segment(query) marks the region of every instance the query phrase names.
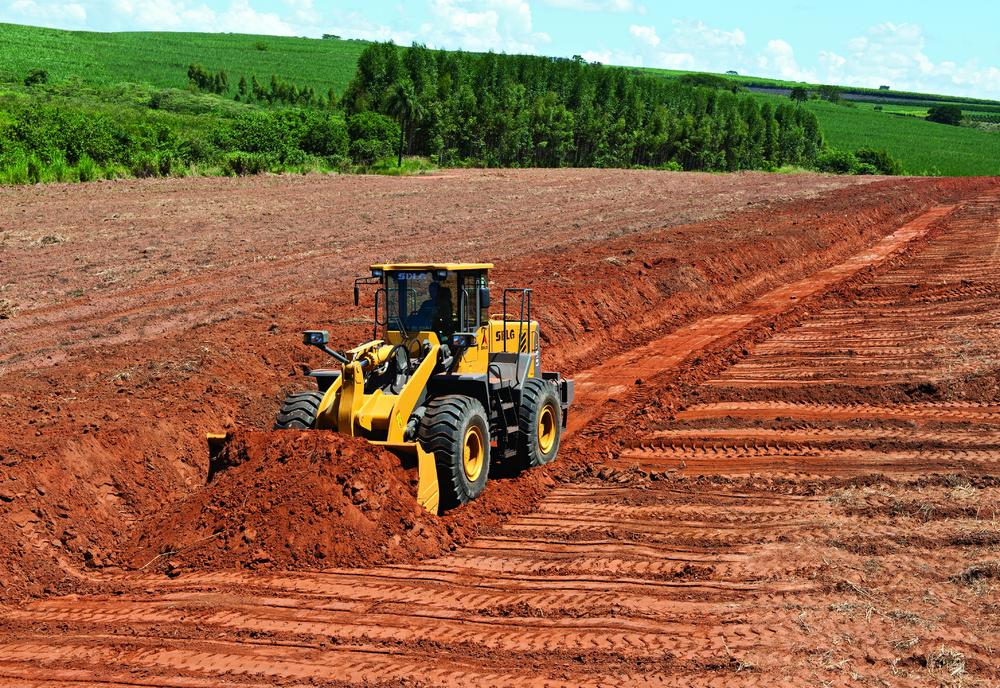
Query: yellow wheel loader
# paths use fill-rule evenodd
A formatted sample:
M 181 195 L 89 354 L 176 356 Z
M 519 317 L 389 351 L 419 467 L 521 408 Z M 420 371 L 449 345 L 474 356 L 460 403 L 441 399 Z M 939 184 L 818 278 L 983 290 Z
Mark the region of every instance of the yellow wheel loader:
M 490 316 L 489 264 L 383 264 L 371 266 L 371 276 L 355 280 L 354 301 L 359 306 L 362 289 L 374 289 L 373 340 L 343 353 L 330 349 L 327 331 L 306 331 L 303 343 L 322 349 L 340 364 L 338 368 L 311 370 L 317 389 L 289 394 L 276 417 L 275 429 L 328 429 L 367 440 L 402 455 L 416 456 L 419 475 L 417 501 L 433 513 L 470 501 L 484 491 L 493 457 L 514 462 L 521 470 L 545 464 L 555 459 L 574 391 L 573 382 L 554 372 L 542 372 L 538 322 L 531 320 L 531 289 L 504 289 L 502 314 Z

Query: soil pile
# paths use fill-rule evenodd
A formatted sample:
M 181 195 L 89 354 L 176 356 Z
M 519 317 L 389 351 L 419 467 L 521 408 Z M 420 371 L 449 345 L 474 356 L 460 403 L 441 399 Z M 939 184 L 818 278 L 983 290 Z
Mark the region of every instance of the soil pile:
M 145 526 L 139 534 L 131 558 L 132 566 L 171 571 L 193 568 L 362 566 L 387 561 L 406 561 L 438 553 L 449 540 L 446 528 L 417 504 L 415 497 L 416 470 L 406 470 L 397 456 L 361 440 L 343 437 L 331 432 L 256 432 L 238 432 L 225 446 L 218 460 L 219 468 L 206 488 L 175 504 Z

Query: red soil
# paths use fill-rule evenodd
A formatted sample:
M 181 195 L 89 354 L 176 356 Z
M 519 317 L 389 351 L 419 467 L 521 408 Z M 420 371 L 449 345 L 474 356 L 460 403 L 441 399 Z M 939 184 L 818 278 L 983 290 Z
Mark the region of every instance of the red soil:
M 934 199 L 953 195 L 948 182 L 865 181 L 870 192 L 859 199 L 856 179 L 754 175 L 664 175 L 656 172 L 461 172 L 439 180 L 337 177 L 170 181 L 4 189 L 0 220 L 11 255 L 8 292 L 21 307 L 15 318 L 1 322 L 0 417 L 6 432 L 0 445 L 5 474 L 0 512 L 0 578 L 5 598 L 90 585 L 87 570 L 134 564 L 128 554 L 135 531 L 164 509 L 203 487 L 209 470 L 204 432 L 240 428 L 269 428 L 283 393 L 309 384 L 297 375 L 323 359 L 297 342 L 299 330 L 328 327 L 343 347 L 365 338 L 369 314 L 350 305 L 350 280 L 372 261 L 425 258 L 497 261 L 495 284 L 533 286 L 546 337 L 545 365 L 570 372 L 681 321 L 746 298 L 824 261 L 836 260 L 891 229 L 887 222 L 920 210 Z M 451 534 L 459 542 L 533 504 L 544 491 L 538 475 L 496 485 L 465 521 L 457 515 Z M 717 216 L 746 206 L 736 221 L 683 225 L 690 219 Z M 650 259 L 636 255 L 632 236 L 639 231 Z M 847 207 L 855 208 L 860 220 L 843 218 Z M 142 252 L 154 237 L 159 253 Z M 62 238 L 55 243 L 41 241 L 52 231 Z M 398 233 L 387 241 L 383 227 Z M 324 235 L 332 216 L 337 227 Z
M 846 681 L 850 676 L 920 685 L 961 675 L 996 681 L 993 565 L 999 543 L 983 509 L 996 511 L 996 284 L 997 180 L 884 180 L 838 190 L 830 177 L 696 177 L 704 198 L 684 175 L 534 172 L 513 174 L 465 173 L 435 180 L 288 180 L 280 200 L 313 198 L 286 227 L 303 228 L 326 206 L 344 208 L 343 243 L 305 259 L 293 249 L 258 263 L 236 255 L 234 238 L 217 227 L 187 227 L 180 217 L 208 216 L 215 202 L 234 209 L 275 180 L 216 181 L 139 186 L 88 186 L 56 213 L 45 190 L 17 190 L 16 211 L 71 218 L 93 203 L 155 207 L 159 193 L 194 204 L 165 212 L 184 276 L 160 279 L 146 267 L 105 292 L 66 300 L 59 290 L 3 322 L 0 422 L 15 429 L 0 442 L 0 579 L 6 599 L 64 591 L 105 591 L 113 596 L 45 600 L 11 608 L 0 623 L 0 678 L 127 681 L 129 674 L 202 685 L 319 681 L 601 685 Z M 326 325 L 346 344 L 365 335 L 348 300 L 349 280 L 365 262 L 404 257 L 402 248 L 387 250 L 377 232 L 403 218 L 422 244 L 407 256 L 496 260 L 495 284 L 532 286 L 546 335 L 545 364 L 594 382 L 576 410 L 584 418 L 555 465 L 517 477 L 496 475 L 483 498 L 440 519 L 418 511 L 411 478 L 391 455 L 326 434 L 249 432 L 269 426 L 280 395 L 304 384 L 297 373 L 320 360 L 295 346 L 297 330 Z M 16 257 L 15 279 L 37 280 L 43 259 L 72 282 L 68 242 Z M 209 482 L 205 430 L 237 429 L 226 468 Z M 897 256 L 866 267 L 866 250 L 911 221 L 924 222 Z M 189 245 L 206 231 L 218 237 L 223 266 L 199 265 Z M 281 247 L 266 224 L 241 227 L 257 246 Z M 492 219 L 465 233 L 466 211 L 459 198 Z M 710 205 L 740 195 L 757 199 L 751 208 Z M 391 562 L 395 568 L 291 573 Z M 72 326 L 86 336 L 55 348 Z M 653 364 L 637 379 L 630 356 Z M 468 251 L 490 238 L 490 252 Z M 820 270 L 841 265 L 829 281 Z

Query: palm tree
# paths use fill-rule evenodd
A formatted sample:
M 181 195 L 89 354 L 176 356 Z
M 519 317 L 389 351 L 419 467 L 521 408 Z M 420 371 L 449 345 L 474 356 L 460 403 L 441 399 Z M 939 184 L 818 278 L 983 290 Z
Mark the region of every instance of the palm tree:
M 398 167 L 401 167 L 405 137 L 405 132 L 408 127 L 412 130 L 415 121 L 421 119 L 427 114 L 424 106 L 415 93 L 412 83 L 408 80 L 395 83 L 390 87 L 386 104 L 389 113 L 399 119 L 400 127 L 400 137 L 398 153 Z

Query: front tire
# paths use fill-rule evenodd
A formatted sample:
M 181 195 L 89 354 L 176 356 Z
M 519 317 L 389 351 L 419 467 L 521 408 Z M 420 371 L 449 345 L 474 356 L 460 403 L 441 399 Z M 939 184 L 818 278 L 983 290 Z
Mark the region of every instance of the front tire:
M 482 494 L 488 479 L 490 460 L 490 437 L 489 424 L 484 407 L 474 398 L 461 395 L 446 395 L 430 401 L 418 431 L 418 439 L 425 450 L 434 454 L 440 491 L 441 507 L 445 509 L 467 503 Z
M 297 430 L 310 429 L 315 426 L 318 413 L 324 394 L 318 391 L 308 391 L 290 394 L 286 397 L 276 418 L 274 430 Z
M 561 408 L 555 386 L 544 379 L 530 378 L 525 381 L 522 389 L 519 413 L 519 437 L 518 456 L 521 466 L 525 469 L 541 466 L 549 463 L 556 458 L 560 444 L 562 424 Z

